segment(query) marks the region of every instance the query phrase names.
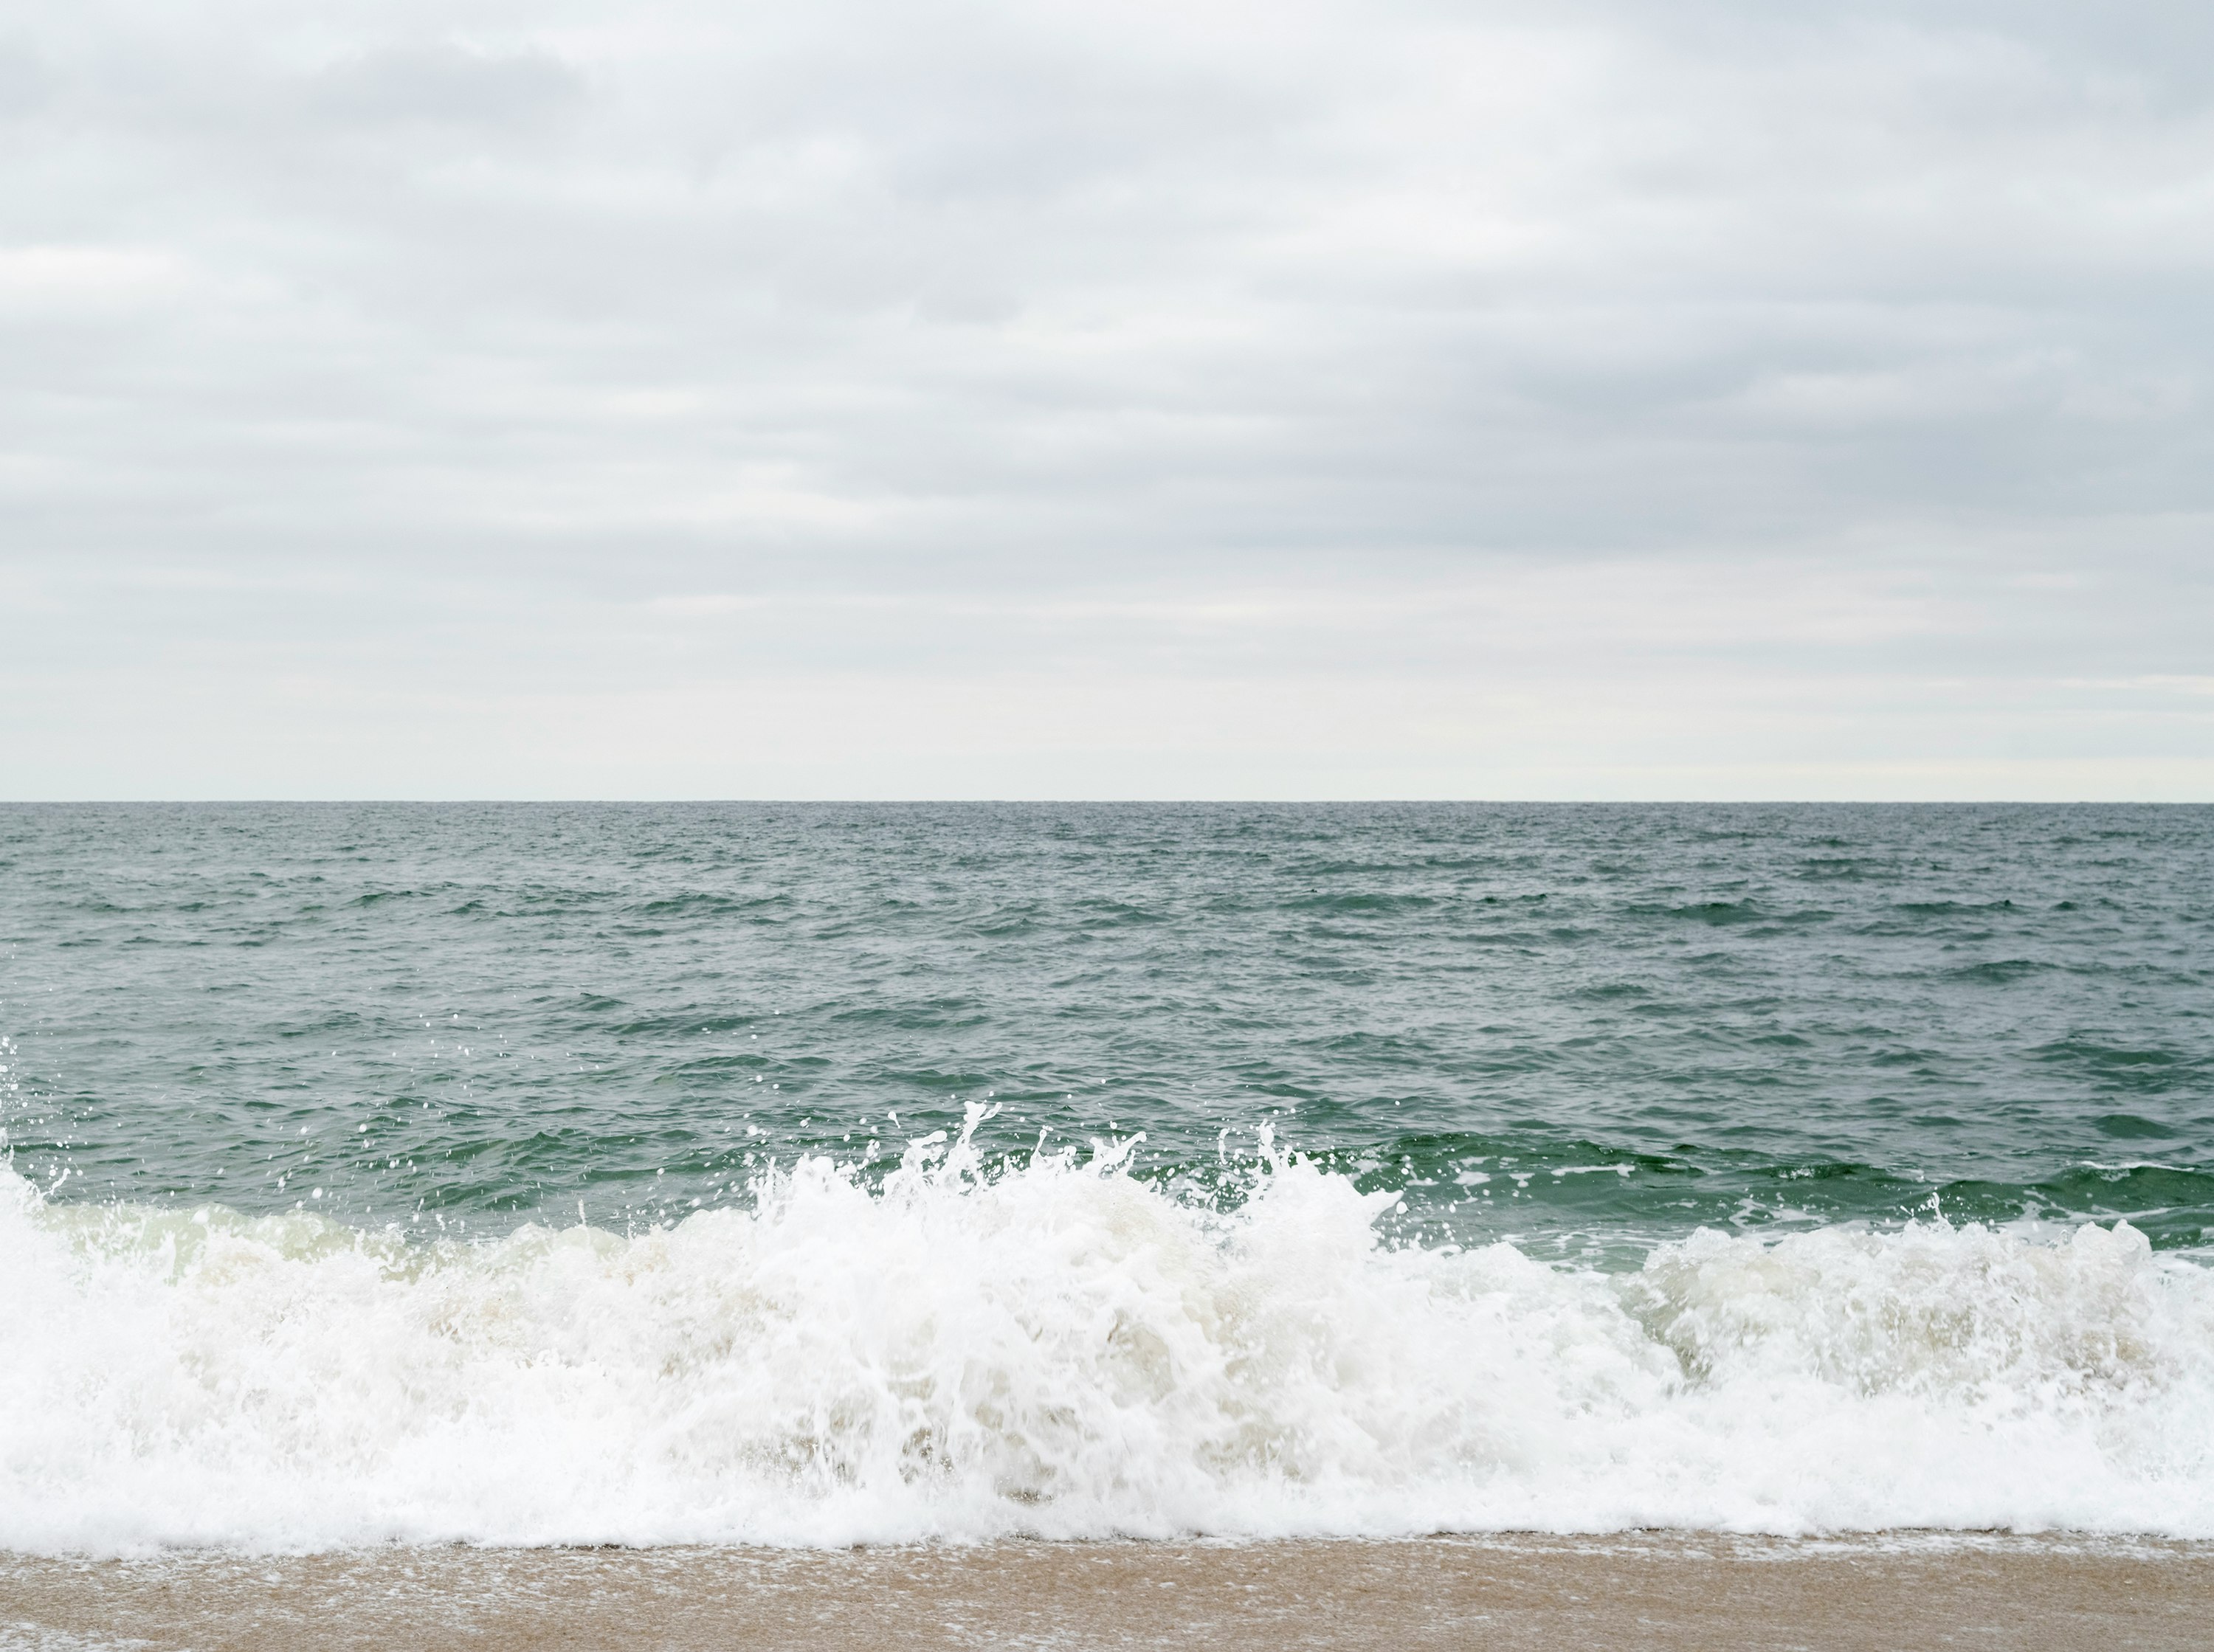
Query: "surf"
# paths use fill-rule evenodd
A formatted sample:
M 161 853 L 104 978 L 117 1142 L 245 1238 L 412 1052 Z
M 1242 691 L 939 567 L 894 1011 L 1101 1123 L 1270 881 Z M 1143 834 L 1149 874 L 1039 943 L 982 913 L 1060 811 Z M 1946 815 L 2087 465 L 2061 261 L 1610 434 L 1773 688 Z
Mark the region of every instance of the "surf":
M 429 1240 L 313 1216 L 59 1201 L 0 1171 L 0 1256 L 11 1297 L 0 1341 L 0 1548 L 123 1554 L 198 1545 L 296 1551 L 371 1543 L 826 1545 L 1008 1538 L 1361 1536 L 1660 1527 L 1783 1534 L 1916 1527 L 2214 1536 L 2214 1274 L 2119 1224 L 2057 1233 L 1928 1221 L 1765 1235 L 1701 1228 L 1616 1274 L 1536 1260 L 1504 1241 L 1468 1249 L 1395 1242 L 1378 1224 L 1396 1201 L 1269 1143 L 1237 1201 L 1192 1199 L 1131 1173 L 1131 1141 L 987 1160 L 973 1106 L 962 1130 L 910 1143 L 889 1176 L 817 1154 L 763 1169 L 733 1202 L 644 1230 L 532 1225 L 498 1238 Z

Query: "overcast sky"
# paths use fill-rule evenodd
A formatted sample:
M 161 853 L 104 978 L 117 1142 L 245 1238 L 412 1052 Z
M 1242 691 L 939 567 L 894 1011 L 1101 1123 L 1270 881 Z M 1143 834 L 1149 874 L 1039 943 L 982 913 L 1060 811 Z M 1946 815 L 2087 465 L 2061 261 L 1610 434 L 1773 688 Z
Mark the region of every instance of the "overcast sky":
M 2214 7 L 2195 3 L 1454 4 L 670 0 L 30 1 L 0 20 L 0 796 L 2214 796 Z

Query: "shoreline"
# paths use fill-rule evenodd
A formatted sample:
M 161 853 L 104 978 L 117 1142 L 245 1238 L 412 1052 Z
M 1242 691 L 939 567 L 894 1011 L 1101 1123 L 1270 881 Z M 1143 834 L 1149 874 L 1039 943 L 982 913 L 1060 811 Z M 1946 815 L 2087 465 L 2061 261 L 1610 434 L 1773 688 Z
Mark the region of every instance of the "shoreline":
M 131 1647 L 147 1652 L 287 1652 L 300 1646 L 407 1652 L 464 1643 L 482 1652 L 632 1652 L 633 1649 L 969 1647 L 1417 1648 L 1712 1648 L 1828 1652 L 1951 1645 L 2034 1652 L 2181 1652 L 2206 1645 L 2214 1613 L 2214 1545 L 2161 1539 L 1918 1532 L 1797 1539 L 1650 1530 L 1589 1538 L 1509 1534 L 1393 1539 L 1006 1542 L 845 1550 L 389 1547 L 294 1556 L 193 1550 L 138 1560 L 0 1555 L 0 1649 L 70 1652 Z

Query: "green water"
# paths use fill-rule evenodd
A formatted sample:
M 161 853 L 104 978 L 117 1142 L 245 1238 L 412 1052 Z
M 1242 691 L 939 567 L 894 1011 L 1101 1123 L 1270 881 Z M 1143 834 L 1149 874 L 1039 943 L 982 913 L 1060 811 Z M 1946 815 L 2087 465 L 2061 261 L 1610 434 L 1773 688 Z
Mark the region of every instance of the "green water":
M 1133 1137 L 1141 1172 L 1192 1198 L 1233 1204 L 1248 1184 L 1264 1125 L 1287 1147 L 1405 1196 L 1386 1231 L 1425 1246 L 1509 1237 L 1537 1253 L 1628 1259 L 1696 1227 L 2127 1216 L 2163 1248 L 2205 1245 L 2214 1219 L 2214 810 L 2184 807 L 547 805 L 10 806 L 0 810 L 0 1120 L 16 1171 L 58 1202 L 219 1203 L 248 1213 L 299 1206 L 360 1225 L 485 1233 L 535 1220 L 638 1228 L 746 1198 L 762 1166 L 827 1153 L 872 1175 L 980 1099 L 999 1108 L 980 1136 L 998 1154 Z

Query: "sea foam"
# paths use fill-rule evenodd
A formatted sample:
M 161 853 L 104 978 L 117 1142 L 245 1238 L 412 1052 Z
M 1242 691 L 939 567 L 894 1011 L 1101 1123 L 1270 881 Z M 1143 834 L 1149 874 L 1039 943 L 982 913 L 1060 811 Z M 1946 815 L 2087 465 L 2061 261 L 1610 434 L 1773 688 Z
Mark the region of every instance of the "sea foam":
M 762 1177 L 747 1203 L 639 1234 L 529 1227 L 493 1242 L 419 1244 L 311 1216 L 53 1204 L 0 1171 L 0 1547 L 113 1553 L 204 1543 L 291 1550 L 378 1541 L 826 1544 L 1006 1536 L 1358 1534 L 1677 1527 L 1781 1533 L 1895 1527 L 2051 1527 L 2214 1537 L 2214 1272 L 2151 1250 L 2130 1228 L 2087 1226 L 2057 1241 L 1932 1220 L 1895 1230 L 1820 1229 L 1771 1239 L 1703 1230 L 1613 1276 L 1538 1263 L 1503 1244 L 1464 1252 L 1392 1246 L 1373 1227 L 1391 1199 L 1280 1153 L 1234 1209 L 1186 1203 L 1134 1176 L 1115 1150 L 985 1166 L 963 1137 L 921 1142 L 877 1186 L 819 1156 Z

